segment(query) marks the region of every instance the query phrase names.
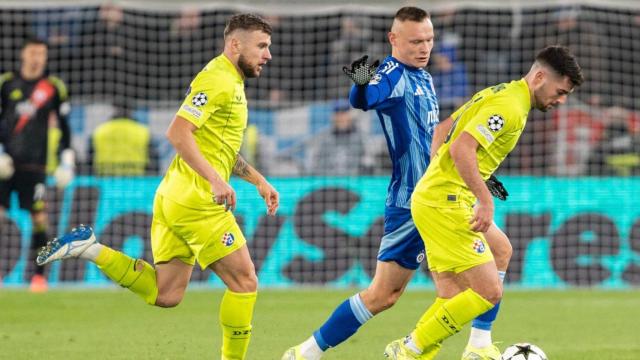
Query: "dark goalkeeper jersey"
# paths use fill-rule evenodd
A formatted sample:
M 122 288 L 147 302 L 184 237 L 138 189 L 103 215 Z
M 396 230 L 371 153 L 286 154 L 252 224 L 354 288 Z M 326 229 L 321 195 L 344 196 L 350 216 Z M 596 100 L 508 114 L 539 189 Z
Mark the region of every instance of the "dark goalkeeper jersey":
M 44 76 L 38 79 L 28 81 L 21 78 L 19 74 L 7 73 L 0 76 L 0 140 L 5 150 L 13 159 L 16 170 L 46 170 L 49 120 L 51 116 L 57 117 L 59 127 L 62 133 L 59 149 L 70 148 L 70 133 L 67 118 L 70 109 L 67 99 L 67 91 L 63 82 L 58 78 L 51 76 Z

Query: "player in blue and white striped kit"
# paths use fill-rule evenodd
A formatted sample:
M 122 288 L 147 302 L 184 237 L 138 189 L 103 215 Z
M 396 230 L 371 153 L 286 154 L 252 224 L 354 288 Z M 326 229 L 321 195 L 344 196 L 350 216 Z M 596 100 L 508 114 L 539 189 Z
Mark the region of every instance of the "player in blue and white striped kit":
M 425 257 L 424 244 L 412 220 L 410 208 L 411 195 L 417 183 L 425 172 L 430 162 L 431 146 L 434 135 L 443 139 L 452 122 L 437 127 L 439 110 L 431 75 L 423 69 L 427 65 L 434 42 L 433 26 L 427 11 L 413 7 L 404 7 L 397 12 L 389 36 L 393 54 L 385 59 L 379 67 L 367 64 L 365 57 L 355 61 L 350 69 L 345 68 L 345 72 L 355 83 L 351 90 L 350 101 L 353 107 L 365 110 L 375 109 L 384 132 L 393 166 L 393 170 L 386 201 L 384 231 L 380 246 L 375 276 L 368 288 L 346 300 L 338 306 L 326 322 L 304 342 L 287 350 L 281 360 L 318 360 L 328 348 L 335 347 L 350 337 L 369 319 L 394 305 Z

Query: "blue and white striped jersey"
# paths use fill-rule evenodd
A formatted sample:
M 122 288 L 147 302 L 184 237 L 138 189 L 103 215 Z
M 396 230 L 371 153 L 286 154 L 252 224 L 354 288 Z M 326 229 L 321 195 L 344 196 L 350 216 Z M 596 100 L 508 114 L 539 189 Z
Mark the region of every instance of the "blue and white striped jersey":
M 409 209 L 411 195 L 416 185 L 428 167 L 430 159 L 430 150 L 434 129 L 438 122 L 439 108 L 431 76 L 426 70 L 405 65 L 389 55 L 379 67 L 376 74 L 366 86 L 353 86 L 350 93 L 350 101 L 353 107 L 364 110 L 375 109 L 380 120 L 386 139 L 393 166 L 392 178 L 388 187 L 386 206 Z

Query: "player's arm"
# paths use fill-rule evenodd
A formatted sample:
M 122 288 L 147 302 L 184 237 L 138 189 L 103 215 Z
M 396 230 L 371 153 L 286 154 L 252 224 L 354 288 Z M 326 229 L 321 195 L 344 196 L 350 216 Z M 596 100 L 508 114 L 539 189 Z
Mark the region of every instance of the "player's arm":
M 7 73 L 0 75 L 0 115 L 5 107 L 5 100 L 7 97 L 4 90 L 6 81 L 10 78 L 10 73 Z M 4 149 L 5 137 L 4 125 L 2 122 L 2 117 L 0 117 L 0 148 Z M 4 151 L 0 151 L 1 154 Z
M 445 120 L 437 124 L 434 131 L 430 152 L 430 157 L 432 161 L 438 150 L 444 142 L 447 135 L 451 130 L 453 122 L 453 119 L 450 117 Z
M 63 151 L 71 148 L 71 132 L 68 120 L 68 112 L 64 113 L 58 110 L 58 126 L 61 132 L 61 135 L 59 147 L 59 151 Z
M 60 78 L 53 76 L 49 76 L 49 80 L 54 86 L 56 88 L 57 94 L 55 113 L 58 121 L 58 126 L 61 132 L 61 136 L 59 146 L 59 153 L 71 148 L 71 133 L 68 120 L 69 115 L 71 111 L 69 100 L 68 90 L 65 84 Z
M 479 171 L 477 159 L 477 153 L 479 142 L 468 132 L 464 131 L 460 135 L 452 144 L 449 151 L 458 172 L 469 188 L 477 198 L 478 202 L 474 208 L 475 214 L 471 221 L 473 231 L 482 232 L 486 232 L 493 222 L 494 205 L 492 197 Z
M 236 160 L 236 162 L 232 170 L 233 174 L 256 186 L 260 195 L 264 199 L 267 206 L 267 215 L 274 215 L 278 209 L 279 203 L 279 194 L 275 189 L 266 179 L 263 175 L 254 168 L 238 153 Z
M 351 89 L 349 97 L 351 105 L 355 108 L 366 110 L 374 108 L 379 108 L 383 103 L 387 102 L 388 97 L 390 96 L 395 85 L 399 80 L 401 76 L 401 72 L 396 65 L 391 64 L 387 66 L 385 64 L 376 71 L 378 60 L 372 64 L 367 63 L 367 55 L 356 60 L 351 64 L 351 68 L 344 67 L 343 70 L 347 76 L 351 79 L 354 84 Z
M 2 122 L 0 116 L 0 180 L 4 180 L 12 177 L 14 173 L 14 169 L 12 157 L 6 153 L 4 148 L 5 138 L 5 133 Z M 4 87 L 5 81 L 11 78 L 11 73 L 7 73 L 0 76 L 0 115 L 5 105 L 4 103 L 7 96 L 5 93 Z
M 156 141 L 152 138 L 151 138 L 148 145 L 148 161 L 146 165 L 145 170 L 146 174 L 151 175 L 157 175 L 159 171 L 160 167 L 160 156 L 158 150 L 158 145 Z
M 450 132 L 454 122 L 451 116 L 445 120 L 439 123 L 435 128 L 431 146 L 431 150 L 430 157 L 432 162 L 437 153 L 438 150 L 444 142 L 448 133 Z M 504 202 L 509 194 L 502 182 L 499 181 L 496 176 L 492 174 L 489 179 L 485 182 L 491 194 Z
M 72 181 L 75 176 L 75 167 L 76 165 L 75 154 L 71 147 L 71 132 L 68 119 L 71 109 L 69 102 L 68 89 L 62 80 L 54 76 L 48 78 L 55 87 L 57 91 L 57 105 L 55 111 L 59 130 L 61 131 L 61 136 L 58 148 L 59 165 L 55 170 L 53 174 L 58 188 L 64 188 Z
M 200 151 L 195 140 L 193 133 L 197 128 L 194 124 L 178 115 L 176 115 L 172 121 L 166 133 L 167 138 L 184 161 L 197 173 L 204 178 L 211 184 L 211 188 L 214 195 L 214 201 L 220 205 L 225 204 L 226 210 L 235 209 L 236 197 L 234 190 L 227 184 L 213 167 L 209 164 Z

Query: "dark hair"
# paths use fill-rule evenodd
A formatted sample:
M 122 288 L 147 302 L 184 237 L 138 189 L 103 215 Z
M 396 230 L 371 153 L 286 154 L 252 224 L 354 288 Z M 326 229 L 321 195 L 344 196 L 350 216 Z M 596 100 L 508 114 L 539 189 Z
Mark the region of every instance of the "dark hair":
M 426 19 L 430 18 L 430 14 L 426 11 L 422 9 L 415 7 L 410 6 L 406 6 L 399 9 L 396 13 L 394 19 L 398 20 L 402 22 L 409 20 L 415 22 L 421 22 Z
M 571 83 L 575 86 L 580 86 L 584 81 L 582 70 L 575 57 L 566 46 L 555 45 L 546 47 L 537 54 L 535 59 L 536 61 L 550 67 L 560 75 L 569 77 Z
M 49 47 L 48 46 L 47 42 L 39 38 L 35 37 L 30 37 L 26 39 L 25 40 L 22 45 L 21 49 L 23 49 L 30 45 L 43 45 L 47 47 Z
M 229 34 L 238 29 L 254 31 L 257 30 L 261 31 L 271 36 L 272 30 L 271 25 L 258 15 L 247 13 L 243 14 L 237 14 L 232 16 L 227 22 L 224 32 L 225 39 Z

